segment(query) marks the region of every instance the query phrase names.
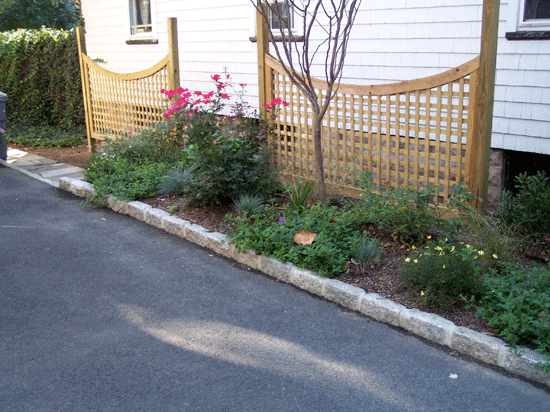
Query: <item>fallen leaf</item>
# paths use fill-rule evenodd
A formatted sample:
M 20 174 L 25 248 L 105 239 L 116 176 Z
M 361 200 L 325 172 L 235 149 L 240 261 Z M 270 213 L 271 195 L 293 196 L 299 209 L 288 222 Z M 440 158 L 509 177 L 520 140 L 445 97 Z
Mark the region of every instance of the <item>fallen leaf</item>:
M 449 376 L 449 378 L 453 379 L 457 379 L 458 377 L 458 375 L 456 374 L 452 374 L 452 372 Z
M 294 241 L 296 244 L 307 245 L 311 245 L 313 242 L 316 235 L 315 233 L 303 231 L 304 230 L 300 230 L 294 237 Z

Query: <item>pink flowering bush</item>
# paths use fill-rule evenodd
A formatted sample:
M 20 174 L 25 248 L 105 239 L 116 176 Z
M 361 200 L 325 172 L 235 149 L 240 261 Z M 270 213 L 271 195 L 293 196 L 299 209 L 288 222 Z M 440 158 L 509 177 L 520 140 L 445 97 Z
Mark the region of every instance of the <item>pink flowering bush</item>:
M 272 122 L 260 119 L 258 113 L 254 111 L 245 99 L 246 84 L 240 84 L 237 88 L 230 83 L 230 76 L 213 75 L 214 89 L 207 93 L 180 88 L 176 90 L 161 90 L 172 103 L 164 116 L 172 122 L 175 130 L 180 133 L 186 145 L 184 157 L 177 167 L 161 181 L 159 192 L 169 194 L 183 194 L 195 204 L 211 204 L 230 203 L 242 194 L 253 193 L 266 196 L 273 192 L 277 186 L 276 174 L 271 161 L 271 153 L 267 141 L 267 136 L 272 130 Z M 266 109 L 275 115 L 279 106 L 287 103 L 276 98 Z M 235 102 L 230 104 L 231 96 L 231 91 Z

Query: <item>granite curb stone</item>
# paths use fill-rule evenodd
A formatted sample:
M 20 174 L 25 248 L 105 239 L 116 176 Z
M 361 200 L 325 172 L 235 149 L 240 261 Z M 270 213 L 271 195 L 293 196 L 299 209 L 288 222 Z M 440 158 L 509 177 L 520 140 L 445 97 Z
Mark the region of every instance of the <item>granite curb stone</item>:
M 333 279 L 327 279 L 323 296 L 327 299 L 356 312 L 360 310 L 361 297 L 367 293 L 363 289 L 353 286 L 341 281 Z
M 536 364 L 545 363 L 545 357 L 529 349 L 518 348 L 519 356 L 500 339 L 462 327 L 458 327 L 452 322 L 442 317 L 415 309 L 410 309 L 374 293 L 367 293 L 361 289 L 337 280 L 323 278 L 311 271 L 300 269 L 290 263 L 283 263 L 274 258 L 258 255 L 252 250 L 240 253 L 236 247 L 228 243 L 226 235 L 209 231 L 203 227 L 173 216 L 166 212 L 137 201 L 127 202 L 111 200 L 109 203 L 121 213 L 127 212 L 130 216 L 212 250 L 224 256 L 316 295 L 321 296 L 342 306 L 382 322 L 402 328 L 414 334 L 489 364 L 501 367 L 505 370 L 542 384 L 550 388 L 550 375 Z M 90 195 L 88 184 L 79 180 L 65 177 L 60 180 L 59 187 L 78 196 L 82 194 Z
M 325 292 L 325 288 L 328 280 L 327 278 L 323 278 L 319 276 L 315 273 L 311 271 L 305 269 L 301 269 L 294 266 L 291 272 L 291 281 L 290 283 L 299 288 L 307 291 L 313 294 L 320 296 L 324 296 Z

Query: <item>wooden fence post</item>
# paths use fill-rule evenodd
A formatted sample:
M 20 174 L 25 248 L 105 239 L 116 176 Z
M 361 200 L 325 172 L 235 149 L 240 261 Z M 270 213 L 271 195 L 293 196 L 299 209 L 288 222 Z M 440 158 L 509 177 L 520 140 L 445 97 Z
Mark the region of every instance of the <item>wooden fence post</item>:
M 167 24 L 168 28 L 168 46 L 170 58 L 168 66 L 168 77 L 169 89 L 174 90 L 178 89 L 180 86 L 179 59 L 178 35 L 177 28 L 177 18 L 168 18 Z
M 500 0 L 483 0 L 483 10 L 481 44 L 480 60 L 479 81 L 477 89 L 475 126 L 473 132 L 473 139 L 471 161 L 471 188 L 474 199 L 474 205 L 478 208 L 483 208 L 487 201 L 488 187 L 489 163 L 491 144 L 494 98 L 496 64 L 498 35 Z
M 266 5 L 259 1 L 256 12 L 256 25 L 257 29 L 256 31 L 257 43 L 259 87 L 259 106 L 261 111 L 264 103 L 268 103 L 269 92 L 267 88 L 268 83 L 267 74 L 267 69 L 265 57 L 268 52 L 269 54 L 269 37 L 267 25 L 262 14 L 266 12 Z M 263 8 L 261 12 L 259 8 Z
M 85 30 L 83 26 L 77 26 L 76 31 L 78 48 L 82 87 L 84 109 L 85 115 L 85 121 L 88 144 L 88 149 L 91 153 L 95 148 L 95 142 L 92 137 L 93 130 L 92 125 L 91 113 L 90 90 L 88 71 L 88 67 L 84 62 L 82 56 L 86 55 Z

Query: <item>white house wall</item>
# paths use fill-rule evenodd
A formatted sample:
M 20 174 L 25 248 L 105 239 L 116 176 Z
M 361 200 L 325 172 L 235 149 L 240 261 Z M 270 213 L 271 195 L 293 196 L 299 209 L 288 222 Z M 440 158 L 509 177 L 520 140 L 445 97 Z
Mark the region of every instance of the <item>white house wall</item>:
M 212 86 L 210 79 L 211 74 L 220 73 L 226 68 L 232 74 L 234 83 L 247 83 L 249 100 L 257 102 L 257 66 L 256 44 L 248 39 L 255 34 L 254 10 L 249 0 L 156 0 L 156 16 L 158 24 L 158 45 L 126 45 L 127 36 L 125 0 L 82 0 L 86 24 L 88 53 L 92 58 L 99 57 L 107 61 L 106 69 L 124 72 L 140 70 L 152 65 L 167 53 L 166 21 L 167 17 L 177 17 L 178 23 L 181 78 L 182 85 L 191 89 L 210 90 Z M 457 66 L 479 55 L 481 31 L 482 0 L 390 0 L 386 2 L 363 0 L 350 40 L 342 82 L 360 84 L 379 84 L 412 79 L 432 75 Z M 503 0 L 501 3 L 492 147 L 512 150 L 550 154 L 550 41 L 507 41 L 504 33 L 517 30 L 519 0 Z M 319 27 L 313 34 L 313 40 L 322 40 L 323 32 Z M 320 76 L 323 66 L 318 66 L 314 72 Z

